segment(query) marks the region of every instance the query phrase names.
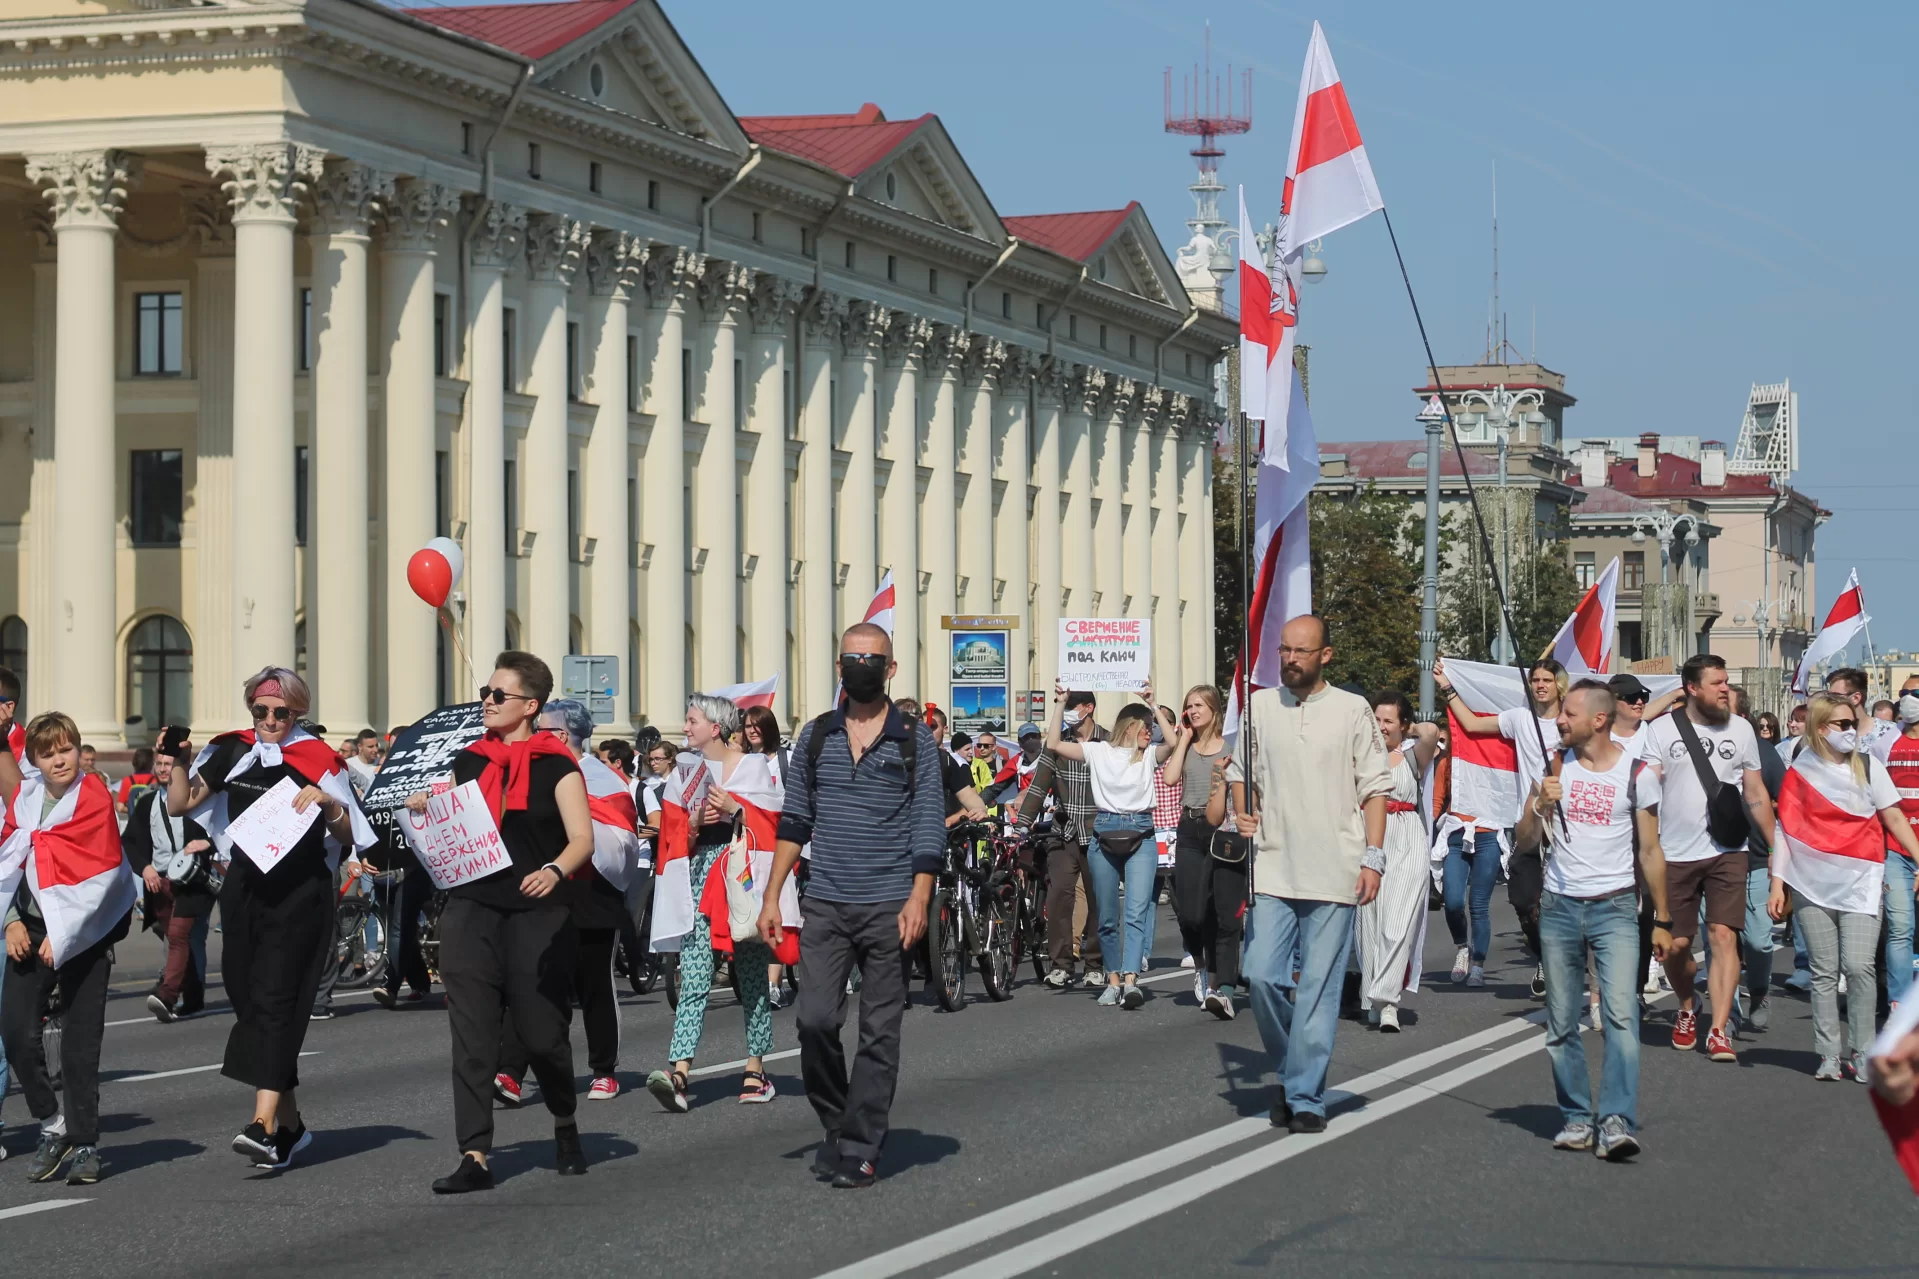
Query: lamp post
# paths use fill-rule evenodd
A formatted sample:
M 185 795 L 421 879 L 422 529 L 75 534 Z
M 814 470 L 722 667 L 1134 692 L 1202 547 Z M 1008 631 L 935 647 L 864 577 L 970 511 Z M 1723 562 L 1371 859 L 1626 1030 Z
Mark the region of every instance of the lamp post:
M 1421 613 L 1419 714 L 1422 720 L 1433 720 L 1437 710 L 1433 667 L 1438 656 L 1437 608 L 1438 576 L 1438 545 L 1442 443 L 1445 416 L 1441 400 L 1435 394 L 1418 416 L 1426 437 L 1426 490 L 1424 520 L 1423 596 Z
M 1762 709 L 1779 713 L 1779 701 L 1771 674 L 1771 641 L 1780 628 L 1779 624 L 1791 615 L 1790 604 L 1786 599 L 1768 599 L 1760 600 L 1741 600 L 1742 611 L 1733 616 L 1734 625 L 1745 625 L 1749 619 L 1754 628 L 1758 647 Z M 1780 672 L 1782 686 L 1785 671 Z
M 1544 402 L 1544 394 L 1535 388 L 1512 392 L 1500 384 L 1486 390 L 1475 388 L 1463 390 L 1458 394 L 1461 408 L 1473 403 L 1481 407 L 1475 422 L 1496 432 L 1498 448 L 1498 485 L 1500 492 L 1501 558 L 1501 580 L 1510 603 L 1512 596 L 1511 573 L 1511 506 L 1508 491 L 1508 449 L 1512 431 L 1522 424 L 1539 430 L 1548 420 L 1541 410 Z M 1502 609 L 1494 661 L 1504 664 L 1516 663 L 1516 646 Z
M 1662 613 L 1666 614 L 1663 628 L 1666 632 L 1663 645 L 1669 654 L 1676 654 L 1684 647 L 1683 637 L 1691 632 L 1691 597 L 1688 593 L 1688 614 L 1683 633 L 1673 635 L 1671 602 L 1668 587 L 1668 566 L 1671 560 L 1673 542 L 1680 525 L 1685 525 L 1684 545 L 1689 549 L 1700 542 L 1699 519 L 1691 514 L 1659 511 L 1652 513 L 1638 513 L 1633 518 L 1632 542 L 1643 545 L 1649 533 L 1657 539 L 1660 547 L 1660 588 Z

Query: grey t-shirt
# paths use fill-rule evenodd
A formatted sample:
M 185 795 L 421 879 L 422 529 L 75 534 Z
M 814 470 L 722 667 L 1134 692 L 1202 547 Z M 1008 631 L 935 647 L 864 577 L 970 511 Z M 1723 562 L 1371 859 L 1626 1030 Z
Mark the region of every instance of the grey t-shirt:
M 1225 748 L 1223 743 L 1210 754 L 1202 754 L 1189 746 L 1182 767 L 1182 793 L 1181 804 L 1183 808 L 1200 809 L 1205 807 L 1211 786 L 1211 773 Z

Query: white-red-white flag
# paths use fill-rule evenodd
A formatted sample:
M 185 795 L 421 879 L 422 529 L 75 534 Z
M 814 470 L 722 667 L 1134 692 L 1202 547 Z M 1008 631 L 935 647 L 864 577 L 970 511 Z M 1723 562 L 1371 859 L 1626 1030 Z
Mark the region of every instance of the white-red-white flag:
M 735 765 L 732 776 L 722 781 L 720 767 L 697 753 L 680 755 L 662 790 L 651 947 L 655 951 L 678 951 L 681 938 L 694 928 L 696 904 L 705 886 L 695 887 L 690 873 L 694 842 L 693 815 L 702 811 L 712 788 L 724 789 L 740 805 L 740 818 L 752 848 L 772 851 L 785 792 L 766 755 L 748 754 Z
M 1549 652 L 1573 680 L 1591 676 L 1605 677 L 1609 672 L 1616 626 L 1616 599 L 1620 560 L 1616 556 L 1587 591 L 1554 638 Z
M 862 621 L 880 626 L 891 637 L 894 632 L 895 589 L 893 572 L 889 569 L 880 582 Z
M 614 887 L 625 892 L 643 854 L 637 808 L 628 782 L 613 769 L 595 756 L 589 754 L 581 757 L 579 763 L 587 790 L 594 840 L 594 851 L 590 863 L 594 871 Z
M 113 802 L 98 774 L 87 774 L 46 811 L 44 782 L 22 782 L 0 832 L 0 901 L 10 901 L 24 879 L 44 922 L 55 968 L 107 936 L 132 909 L 138 896 L 137 881 L 123 852 Z
M 1284 623 L 1313 610 L 1308 497 L 1319 475 L 1316 435 L 1301 385 L 1289 361 L 1284 374 L 1290 386 L 1290 466 L 1282 469 L 1262 459 L 1258 468 L 1253 537 L 1253 578 L 1245 652 L 1253 658 L 1249 671 L 1251 687 L 1272 687 L 1279 683 L 1278 641 Z
M 779 677 L 777 673 L 768 679 L 735 684 L 711 691 L 708 695 L 725 698 L 732 701 L 742 710 L 755 706 L 771 707 L 777 694 Z
M 1826 760 L 1807 748 L 1797 754 L 1780 788 L 1777 804 L 1777 828 L 1772 851 L 1772 873 L 1812 904 L 1831 910 L 1878 916 L 1887 853 L 1884 830 L 1868 789 L 1857 780 L 1849 762 L 1841 764 Z
M 1307 245 L 1384 207 L 1366 150 L 1320 25 L 1315 21 L 1300 85 L 1287 167 L 1280 234 L 1281 261 L 1301 254 Z
M 1259 459 L 1285 471 L 1290 465 L 1286 443 L 1293 346 L 1297 322 L 1297 290 L 1294 278 L 1282 270 L 1277 285 L 1262 259 L 1247 210 L 1243 185 L 1239 192 L 1239 252 L 1238 275 L 1240 315 L 1240 410 L 1246 417 L 1266 424 Z
M 1808 693 L 1811 673 L 1814 667 L 1846 648 L 1854 637 L 1869 624 L 1870 616 L 1864 612 L 1862 592 L 1855 567 L 1851 572 L 1847 587 L 1834 602 L 1819 633 L 1805 651 L 1793 679 L 1792 691 L 1802 697 Z

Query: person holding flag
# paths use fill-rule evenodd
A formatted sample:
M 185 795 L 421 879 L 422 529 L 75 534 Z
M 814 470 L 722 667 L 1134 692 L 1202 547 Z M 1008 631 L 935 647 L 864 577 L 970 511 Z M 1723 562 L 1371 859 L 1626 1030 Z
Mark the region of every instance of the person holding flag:
M 1784 921 L 1790 909 L 1804 935 L 1811 959 L 1816 1081 L 1841 1080 L 1843 1063 L 1859 1083 L 1869 1083 L 1866 1054 L 1874 1034 L 1875 959 L 1887 842 L 1892 841 L 1905 856 L 1919 859 L 1919 844 L 1901 808 L 1899 793 L 1881 760 L 1857 749 L 1861 712 L 1846 698 L 1823 692 L 1809 699 L 1805 748 L 1796 756 L 1780 790 L 1768 912 L 1775 921 Z M 1852 994 L 1847 1003 L 1847 1035 L 1842 1042 L 1837 981 L 1842 970 Z
M 10 755 L 0 761 L 0 793 L 9 800 L 0 830 L 0 901 L 9 903 L 5 916 L 6 971 L 0 990 L 0 1035 L 32 1114 L 41 1122 L 40 1141 L 28 1168 L 29 1181 L 50 1181 L 71 1154 L 68 1185 L 94 1184 L 103 1175 L 98 1143 L 99 1064 L 114 944 L 127 936 L 138 883 L 123 853 L 112 798 L 98 774 L 81 774 L 79 730 L 68 716 L 53 711 L 38 716 L 24 729 L 24 750 L 39 774 L 25 781 Z M 49 1122 L 63 1112 L 46 1068 L 40 1010 L 56 996 L 62 1013 L 61 1064 L 65 1127 L 54 1131 Z

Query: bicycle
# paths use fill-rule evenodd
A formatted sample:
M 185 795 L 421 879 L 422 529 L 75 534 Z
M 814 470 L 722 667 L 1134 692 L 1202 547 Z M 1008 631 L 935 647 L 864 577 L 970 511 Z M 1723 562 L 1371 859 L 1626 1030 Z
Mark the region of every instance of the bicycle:
M 930 980 L 939 1004 L 948 1011 L 960 1011 L 966 1001 L 966 968 L 969 960 L 977 961 L 988 997 L 996 1002 L 1012 997 L 1015 971 L 1015 894 L 1012 874 L 1013 844 L 995 836 L 990 826 L 966 822 L 950 831 L 944 862 L 928 912 L 927 941 Z M 992 850 L 984 866 L 978 863 L 981 848 Z
M 1048 964 L 1046 941 L 1046 866 L 1040 842 L 1029 835 L 1025 841 L 1014 835 L 1006 838 L 1013 861 L 1015 892 L 1015 923 L 1013 934 L 1016 968 L 1019 958 L 1030 957 L 1036 980 L 1044 982 Z
M 340 889 L 340 899 L 336 907 L 335 988 L 345 990 L 366 988 L 379 984 L 390 960 L 387 921 L 378 899 L 369 890 L 378 882 L 396 886 L 404 870 L 372 871 L 362 868 L 358 874 L 348 877 Z

